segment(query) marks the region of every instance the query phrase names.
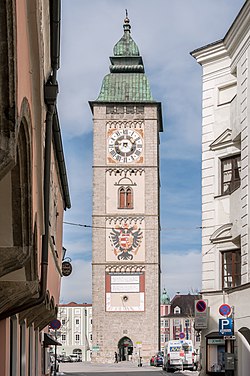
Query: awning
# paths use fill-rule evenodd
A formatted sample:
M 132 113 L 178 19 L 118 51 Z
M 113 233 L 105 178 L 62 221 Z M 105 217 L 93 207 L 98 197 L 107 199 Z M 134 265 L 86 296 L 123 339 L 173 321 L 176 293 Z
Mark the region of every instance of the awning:
M 61 346 L 63 345 L 56 340 L 50 335 L 46 333 L 44 333 L 44 347 L 49 347 L 47 346 L 53 345 Z

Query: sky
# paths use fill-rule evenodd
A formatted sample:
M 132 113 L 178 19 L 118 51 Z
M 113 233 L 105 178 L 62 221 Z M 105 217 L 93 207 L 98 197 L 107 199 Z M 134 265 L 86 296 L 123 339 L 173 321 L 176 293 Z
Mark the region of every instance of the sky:
M 63 244 L 67 251 L 66 256 L 72 260 L 73 271 L 70 277 L 62 277 L 61 302 L 66 303 L 73 301 L 78 303 L 91 302 L 91 228 L 82 225 L 92 226 L 92 115 L 88 102 L 97 99 L 103 78 L 109 71 L 109 57 L 113 55 L 113 47 L 123 34 L 123 22 L 127 8 L 131 26 L 131 35 L 139 48 L 154 99 L 162 103 L 164 132 L 160 136 L 160 173 L 161 187 L 160 191 L 161 211 L 161 286 L 166 288 L 171 298 L 178 292 L 182 294 L 193 293 L 201 290 L 201 198 L 201 97 L 202 69 L 190 54 L 193 50 L 223 38 L 245 1 L 243 0 L 92 0 L 62 0 L 61 45 L 61 65 L 58 76 L 60 92 L 58 102 L 58 109 L 61 127 L 72 207 L 65 212 L 64 221 L 75 225 L 64 224 L 64 237 Z

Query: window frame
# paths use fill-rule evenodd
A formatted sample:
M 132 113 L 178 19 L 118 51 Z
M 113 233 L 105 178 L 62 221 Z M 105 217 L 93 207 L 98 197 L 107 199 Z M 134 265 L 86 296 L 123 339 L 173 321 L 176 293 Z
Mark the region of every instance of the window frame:
M 241 285 L 241 249 L 237 248 L 239 249 L 234 249 L 223 251 L 221 251 L 221 257 L 222 277 L 222 289 L 233 288 L 234 288 Z M 231 276 L 229 273 L 225 274 L 225 265 L 231 265 Z M 232 255 L 231 262 L 232 260 L 231 264 L 226 264 L 226 260 L 225 257 L 230 255 L 231 254 Z M 230 276 L 232 279 L 231 286 L 229 286 L 230 282 L 228 280 Z M 240 268 L 237 268 L 237 264 L 238 266 Z M 237 256 L 238 254 L 238 258 L 237 260 Z
M 133 198 L 134 194 L 133 193 L 133 189 L 129 186 L 121 186 L 118 190 L 118 208 L 121 209 L 133 209 Z
M 240 178 L 241 171 L 241 154 L 238 153 L 233 155 L 221 158 L 220 160 L 221 178 L 221 195 L 224 196 L 232 194 L 232 193 L 240 187 L 241 183 L 241 176 Z M 226 185 L 227 186 L 228 182 L 225 181 L 225 176 L 227 172 L 231 172 L 231 180 L 228 186 L 225 190 Z M 224 165 L 229 162 L 231 162 L 231 168 L 226 170 L 224 169 Z M 240 163 L 238 166 L 237 161 L 239 161 Z M 236 176 L 238 173 L 239 177 Z

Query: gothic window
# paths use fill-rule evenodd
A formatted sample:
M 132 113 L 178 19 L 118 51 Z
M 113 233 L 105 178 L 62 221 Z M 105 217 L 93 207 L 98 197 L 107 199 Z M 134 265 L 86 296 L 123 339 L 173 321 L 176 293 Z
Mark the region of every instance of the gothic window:
M 241 254 L 240 250 L 233 250 L 235 251 L 230 251 L 222 252 L 222 276 L 223 288 L 230 288 L 238 286 L 241 284 Z
M 240 184 L 240 178 L 241 164 L 240 155 L 235 155 L 227 158 L 223 158 L 221 161 L 221 173 L 222 195 L 225 195 L 230 194 L 234 191 L 239 188 Z
M 118 191 L 118 197 L 119 201 L 118 201 L 120 210 L 121 209 L 129 209 L 133 208 L 133 192 L 132 188 L 128 187 L 120 187 Z

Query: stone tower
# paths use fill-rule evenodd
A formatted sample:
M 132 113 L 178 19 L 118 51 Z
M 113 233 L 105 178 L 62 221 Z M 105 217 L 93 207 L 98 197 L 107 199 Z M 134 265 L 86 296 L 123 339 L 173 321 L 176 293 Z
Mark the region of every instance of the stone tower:
M 104 77 L 100 93 L 97 100 L 90 102 L 93 115 L 93 222 L 92 281 L 93 305 L 93 347 L 92 360 L 96 362 L 113 362 L 116 351 L 121 360 L 137 359 L 140 355 L 146 361 L 159 347 L 159 284 L 160 262 L 159 229 L 159 133 L 162 129 L 161 104 L 153 100 L 147 78 L 144 72 L 144 65 L 137 46 L 131 36 L 129 20 L 127 16 L 124 21 L 124 34 L 114 47 L 109 74 Z

